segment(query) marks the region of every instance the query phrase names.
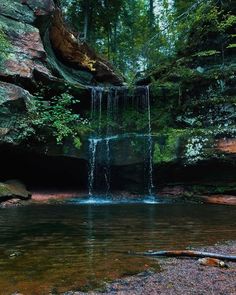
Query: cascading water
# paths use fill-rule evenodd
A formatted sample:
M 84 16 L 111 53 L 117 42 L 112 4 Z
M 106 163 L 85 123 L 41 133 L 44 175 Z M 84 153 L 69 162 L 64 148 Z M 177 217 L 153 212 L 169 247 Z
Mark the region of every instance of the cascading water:
M 89 142 L 89 173 L 88 177 L 89 191 L 89 196 L 91 197 L 93 196 L 94 188 L 94 184 L 96 173 L 96 161 L 97 151 L 97 147 L 99 140 L 97 139 L 90 139 Z
M 88 175 L 89 189 L 89 193 L 90 199 L 92 199 L 97 189 L 97 182 L 100 187 L 100 191 L 106 191 L 106 195 L 110 194 L 111 184 L 111 166 L 113 159 L 111 153 L 112 153 L 111 144 L 116 140 L 123 140 L 126 138 L 129 145 L 131 142 L 128 137 L 135 138 L 133 137 L 143 138 L 146 143 L 147 149 L 145 153 L 146 173 L 148 196 L 153 196 L 153 151 L 153 146 L 151 122 L 151 117 L 150 96 L 149 87 L 137 87 L 131 96 L 127 87 L 109 87 L 111 88 L 93 87 L 91 93 L 91 121 L 95 127 L 96 133 L 94 137 L 89 139 L 89 171 Z M 123 110 L 125 110 L 130 107 L 138 113 L 147 114 L 147 129 L 146 134 L 139 134 L 136 129 L 134 133 L 127 133 L 131 131 L 126 129 L 117 130 L 121 127 L 120 116 Z M 106 114 L 106 119 L 102 118 L 103 114 Z M 104 122 L 106 122 L 106 126 L 104 126 Z
M 146 94 L 145 96 L 146 96 L 147 111 L 148 117 L 148 141 L 149 159 L 149 168 L 148 187 L 148 192 L 151 197 L 153 193 L 154 184 L 153 186 L 153 157 L 152 144 L 153 146 L 152 139 L 152 135 L 151 120 L 151 116 L 150 97 L 150 90 L 148 85 L 145 90 Z
M 101 125 L 102 109 L 102 105 L 103 93 L 104 89 L 101 87 L 94 87 L 92 88 L 91 101 L 91 121 L 98 121 L 98 131 L 99 135 L 101 131 Z
M 110 184 L 111 176 L 110 172 L 111 174 L 110 167 L 111 162 L 110 153 L 110 139 L 108 138 L 107 137 L 105 141 L 106 143 L 106 159 L 105 176 L 106 184 L 107 188 L 106 193 L 107 195 L 110 191 Z

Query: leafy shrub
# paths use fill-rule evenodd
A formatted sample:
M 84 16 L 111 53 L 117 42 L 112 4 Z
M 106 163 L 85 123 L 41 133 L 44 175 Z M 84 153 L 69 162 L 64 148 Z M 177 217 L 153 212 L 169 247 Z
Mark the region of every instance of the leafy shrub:
M 80 115 L 74 114 L 71 108 L 72 104 L 79 101 L 75 101 L 71 95 L 67 93 L 63 93 L 58 97 L 53 97 L 50 102 L 46 102 L 41 100 L 40 99 L 36 100 L 36 109 L 33 116 L 32 125 L 37 129 L 42 129 L 40 130 L 48 129 L 49 133 L 50 133 L 55 137 L 58 144 L 62 142 L 65 138 L 69 137 L 76 138 L 77 136 L 76 128 L 78 123 L 77 123 L 80 118 Z

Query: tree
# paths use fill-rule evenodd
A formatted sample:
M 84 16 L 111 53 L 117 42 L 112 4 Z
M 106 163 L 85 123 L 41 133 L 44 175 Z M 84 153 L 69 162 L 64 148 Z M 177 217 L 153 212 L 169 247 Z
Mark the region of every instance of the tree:
M 154 0 L 149 0 L 149 17 L 150 29 L 152 29 L 154 25 L 155 14 L 154 13 Z

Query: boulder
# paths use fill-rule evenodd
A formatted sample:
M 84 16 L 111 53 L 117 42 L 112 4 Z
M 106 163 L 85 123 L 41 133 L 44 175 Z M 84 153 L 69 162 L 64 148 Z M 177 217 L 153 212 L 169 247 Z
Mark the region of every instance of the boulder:
M 34 12 L 33 11 L 30 7 L 26 5 L 22 5 L 22 2 L 20 1 L 6 0 L 5 1 L 1 1 L 0 6 L 0 15 L 15 20 L 19 22 L 25 22 L 23 23 L 33 24 L 33 23 L 35 20 Z
M 28 116 L 29 112 L 33 110 L 33 99 L 32 101 L 33 96 L 31 96 L 29 92 L 20 87 L 10 83 L 0 82 L 0 144 L 4 144 L 8 143 L 13 144 L 18 144 L 21 140 L 21 136 L 23 136 L 28 129 L 29 132 L 29 127 L 27 124 L 23 124 L 25 118 Z
M 12 180 L 2 183 L 0 183 L 0 202 L 1 202 L 12 199 L 16 199 L 26 200 L 30 198 L 31 196 L 30 192 L 28 192 L 25 186 L 20 181 L 16 180 Z
M 211 195 L 209 196 L 203 196 L 202 199 L 204 203 L 212 204 L 225 205 L 236 205 L 236 196 L 234 195 Z
M 55 5 L 53 0 L 21 0 L 21 3 L 25 5 L 31 9 L 37 17 L 38 16 L 48 15 L 51 14 L 55 9 Z
M 0 70 L 0 77 L 2 80 L 15 82 L 17 80 L 25 86 L 35 84 L 36 80 L 37 80 L 36 75 L 42 76 L 50 80 L 54 78 L 50 71 L 47 67 L 46 62 L 46 53 L 43 46 L 39 31 L 38 29 L 30 24 L 12 19 L 11 19 L 0 14 L 0 24 L 5 37 L 7 43 L 7 47 L 6 52 L 1 59 Z

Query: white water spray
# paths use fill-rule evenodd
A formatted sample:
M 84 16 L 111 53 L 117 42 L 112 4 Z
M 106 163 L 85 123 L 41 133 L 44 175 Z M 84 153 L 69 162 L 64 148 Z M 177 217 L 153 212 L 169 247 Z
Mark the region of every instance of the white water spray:
M 89 142 L 89 172 L 88 176 L 89 192 L 89 196 L 92 197 L 94 190 L 94 186 L 96 171 L 96 164 L 97 148 L 99 140 L 97 139 L 90 139 Z
M 153 194 L 153 190 L 154 186 L 153 181 L 153 150 L 152 145 L 153 147 L 152 136 L 151 120 L 151 116 L 150 97 L 150 90 L 148 85 L 145 90 L 147 104 L 148 122 L 148 143 L 149 161 L 149 168 L 148 187 L 148 192 L 151 197 Z

